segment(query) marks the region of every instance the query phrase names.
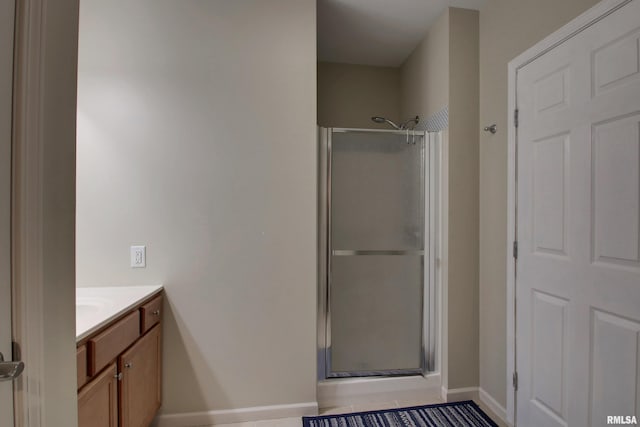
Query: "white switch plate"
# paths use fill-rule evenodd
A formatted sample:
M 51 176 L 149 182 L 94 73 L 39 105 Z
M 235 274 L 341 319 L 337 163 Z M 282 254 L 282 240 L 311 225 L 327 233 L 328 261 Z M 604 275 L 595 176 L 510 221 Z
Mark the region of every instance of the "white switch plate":
M 146 246 L 131 246 L 130 251 L 131 263 L 131 267 L 136 268 L 142 268 L 146 267 Z

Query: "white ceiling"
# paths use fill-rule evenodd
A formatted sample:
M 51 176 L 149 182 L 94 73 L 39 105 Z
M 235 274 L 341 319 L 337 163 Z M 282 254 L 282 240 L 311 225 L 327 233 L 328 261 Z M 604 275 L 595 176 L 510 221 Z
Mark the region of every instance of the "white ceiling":
M 322 61 L 383 66 L 400 66 L 422 39 L 430 26 L 448 6 L 472 9 L 478 9 L 485 0 L 318 0 L 318 59 Z

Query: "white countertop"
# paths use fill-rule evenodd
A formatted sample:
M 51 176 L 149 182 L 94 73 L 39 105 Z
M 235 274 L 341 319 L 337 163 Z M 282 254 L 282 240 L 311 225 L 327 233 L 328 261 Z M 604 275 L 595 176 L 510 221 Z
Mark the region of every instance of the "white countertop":
M 80 341 L 137 305 L 142 301 L 153 295 L 162 291 L 163 287 L 160 285 L 156 286 L 80 287 L 76 288 L 76 342 Z

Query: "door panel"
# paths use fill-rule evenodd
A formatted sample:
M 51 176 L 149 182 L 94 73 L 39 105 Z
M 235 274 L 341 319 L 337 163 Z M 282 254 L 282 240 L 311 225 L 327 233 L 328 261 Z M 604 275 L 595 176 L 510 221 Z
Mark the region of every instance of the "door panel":
M 421 350 L 422 288 L 416 285 L 422 282 L 422 256 L 389 256 L 375 255 L 373 256 L 335 256 L 332 265 L 332 290 L 331 294 L 332 322 L 336 326 L 332 330 L 331 370 L 336 373 L 417 370 L 421 369 Z
M 152 421 L 161 404 L 161 372 L 162 368 L 161 349 L 161 325 L 156 326 L 118 358 L 118 364 L 119 370 L 123 375 L 120 385 L 120 427 L 147 427 Z
M 328 342 L 330 346 L 327 376 L 332 377 L 415 374 L 422 372 L 424 362 L 423 349 L 424 255 L 425 245 L 425 142 L 423 134 L 416 133 L 349 130 L 332 132 L 330 153 L 329 278 L 329 321 Z
M 591 420 L 601 420 L 612 414 L 621 414 L 638 415 L 638 396 L 637 391 L 640 386 L 640 376 L 638 370 L 638 337 L 640 333 L 640 323 L 594 309 L 592 316 L 592 327 L 593 331 L 591 377 L 592 375 L 591 415 Z
M 640 62 L 640 1 L 630 3 L 519 70 L 517 77 L 517 93 L 520 125 L 517 131 L 518 157 L 518 208 L 517 313 L 518 427 L 565 426 L 574 427 L 606 425 L 608 415 L 639 415 L 640 404 Z
M 116 364 L 112 364 L 103 371 L 100 375 L 95 378 L 84 388 L 78 393 L 78 427 L 118 427 L 118 410 L 117 389 L 118 385 Z
M 640 239 L 638 218 L 640 217 L 640 178 L 637 164 L 640 157 L 640 113 L 613 119 L 596 125 L 593 129 L 593 180 L 594 214 L 593 229 L 594 261 L 599 263 L 640 267 Z
M 354 249 L 379 250 L 422 250 L 424 245 L 423 200 L 421 196 L 424 192 L 421 180 L 424 139 L 420 136 L 412 137 L 417 143 L 406 144 L 406 135 L 365 132 L 334 132 L 332 138 L 332 179 L 331 197 L 332 245 L 334 250 Z
M 11 139 L 12 103 L 13 47 L 14 10 L 14 0 L 0 0 L 0 350 L 7 360 L 11 360 L 11 273 L 10 244 L 11 176 Z M 13 425 L 13 415 L 12 382 L 0 382 L 0 426 L 8 426 Z
M 536 374 L 532 376 L 531 393 L 532 402 L 542 411 L 549 412 L 560 419 L 566 419 L 567 413 L 567 404 L 566 400 L 567 390 L 566 382 L 567 378 L 567 345 L 566 341 L 567 331 L 567 300 L 543 293 L 534 291 L 533 296 L 533 310 L 532 315 L 533 333 L 531 338 L 532 342 L 532 370 Z

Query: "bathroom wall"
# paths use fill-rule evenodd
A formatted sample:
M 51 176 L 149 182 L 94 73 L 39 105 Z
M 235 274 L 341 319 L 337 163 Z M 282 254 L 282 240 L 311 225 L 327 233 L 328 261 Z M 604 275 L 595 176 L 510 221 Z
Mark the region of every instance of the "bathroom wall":
M 446 9 L 427 32 L 424 38 L 402 65 L 400 70 L 401 104 L 401 117 L 419 114 L 425 119 L 449 104 L 449 9 Z
M 41 17 L 43 24 L 40 29 L 43 40 L 40 72 L 39 113 L 42 149 L 39 166 L 32 163 L 28 173 L 29 180 L 39 175 L 42 185 L 42 193 L 40 219 L 42 238 L 41 269 L 30 271 L 36 276 L 41 273 L 44 283 L 42 295 L 43 343 L 42 364 L 39 368 L 43 379 L 39 385 L 42 398 L 42 417 L 39 425 L 76 427 L 77 423 L 77 383 L 75 327 L 75 248 L 74 241 L 75 195 L 76 75 L 78 28 L 78 0 L 63 0 L 56 2 L 55 7 L 45 7 Z M 18 8 L 25 3 L 17 2 Z
M 403 115 L 413 110 L 426 117 L 448 106 L 449 110 L 449 128 L 444 137 L 448 140 L 448 274 L 445 294 L 446 316 L 444 320 L 443 367 L 443 385 L 450 390 L 477 386 L 479 381 L 478 362 L 478 175 L 478 11 L 450 7 L 439 18 L 401 68 L 402 106 Z
M 11 140 L 12 130 L 12 114 L 13 104 L 12 100 L 13 82 L 13 37 L 15 9 L 14 1 L 0 0 L 0 16 L 2 20 L 0 27 L 0 202 L 0 345 L 0 353 L 6 355 L 11 353 L 12 332 L 10 325 L 12 315 L 10 307 L 11 295 L 11 209 L 11 177 L 12 173 L 11 160 L 12 144 Z M 11 404 L 13 392 L 10 384 L 0 384 L 0 410 Z M 0 423 L 9 423 L 8 414 L 0 412 Z
M 324 127 L 379 128 L 384 130 L 390 127 L 386 124 L 377 124 L 369 119 L 373 116 L 381 116 L 389 119 L 397 123 L 405 120 L 405 116 L 400 116 L 400 68 L 359 65 L 325 62 L 318 62 L 317 78 L 318 95 L 318 125 Z
M 497 123 L 498 133 L 492 135 L 481 131 L 480 144 L 480 351 L 480 386 L 501 405 L 506 405 L 507 382 L 506 361 L 506 326 L 507 320 L 506 303 L 507 221 L 507 115 L 507 64 L 513 58 L 596 3 L 598 0 L 568 0 L 564 1 L 542 0 L 533 2 L 524 0 L 487 0 L 480 13 L 480 126 Z
M 80 19 L 77 191 L 77 281 L 80 286 L 164 283 L 168 300 L 164 334 L 164 382 L 163 413 L 193 412 L 316 401 L 316 21 L 314 0 L 217 0 L 201 1 L 141 0 L 82 0 Z M 135 243 L 147 246 L 147 268 L 133 270 L 129 265 L 129 246 Z
M 479 195 L 479 112 L 478 45 L 479 23 L 477 11 L 451 8 L 449 30 L 450 49 L 449 64 L 450 69 L 449 136 L 449 184 L 448 301 L 448 326 L 449 388 L 454 389 L 477 385 L 479 381 L 478 355 L 479 347 L 478 305 L 479 297 L 478 283 Z

